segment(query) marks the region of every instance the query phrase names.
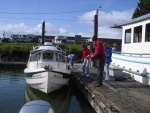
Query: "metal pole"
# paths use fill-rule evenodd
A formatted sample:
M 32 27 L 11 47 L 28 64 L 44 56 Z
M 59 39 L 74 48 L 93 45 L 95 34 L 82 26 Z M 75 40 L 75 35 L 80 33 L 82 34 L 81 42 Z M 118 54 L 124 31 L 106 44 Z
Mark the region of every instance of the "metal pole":
M 98 12 L 100 7 L 101 9 L 101 5 L 96 11 L 96 14 L 94 16 L 94 35 L 98 37 Z
M 94 16 L 94 34 L 97 38 L 98 36 L 98 14 L 96 13 Z M 96 12 L 98 12 L 98 8 L 97 11 Z
M 45 32 L 45 21 L 43 21 L 42 24 L 42 45 L 44 45 Z
M 101 5 L 96 11 L 96 14 L 94 16 L 94 37 L 95 35 L 98 39 L 98 12 L 100 7 L 101 9 Z M 92 67 L 94 66 L 95 67 L 96 66 L 96 62 L 98 62 L 94 59 L 93 58 L 91 63 Z

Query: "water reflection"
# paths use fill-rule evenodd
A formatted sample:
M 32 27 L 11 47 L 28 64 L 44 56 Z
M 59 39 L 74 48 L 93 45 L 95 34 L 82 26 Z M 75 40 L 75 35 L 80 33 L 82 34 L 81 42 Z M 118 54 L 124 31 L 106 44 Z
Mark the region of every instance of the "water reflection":
M 55 92 L 51 93 L 48 95 L 38 90 L 34 89 L 28 85 L 27 86 L 25 92 L 25 102 L 29 102 L 35 100 L 44 100 L 50 103 L 56 113 L 62 113 L 63 110 L 63 113 L 68 113 L 69 99 L 69 89 L 68 91 L 67 87 L 61 88 L 63 89 L 58 90 Z
M 23 105 L 27 102 L 34 100 L 44 100 L 50 103 L 55 111 L 55 113 L 95 113 L 93 109 L 89 104 L 87 101 L 77 88 L 75 84 L 71 81 L 71 83 L 67 86 L 55 92 L 48 94 L 48 95 L 30 87 L 27 85 L 24 79 L 23 70 L 0 70 L 0 89 L 1 87 L 0 94 L 0 113 L 19 113 L 20 110 Z M 24 101 L 25 99 L 25 103 Z
M 35 100 L 43 100 L 49 102 L 53 108 L 55 112 L 56 113 L 95 113 L 95 112 L 91 106 L 87 102 L 81 93 L 74 87 L 67 86 L 61 89 L 56 91 L 49 94 L 48 95 L 27 85 L 25 92 L 25 102 L 29 102 Z
M 24 92 L 26 85 L 23 75 L 22 70 L 0 70 L 0 89 L 1 87 L 0 94 L 0 113 L 18 113 L 21 107 L 23 106 L 24 102 Z

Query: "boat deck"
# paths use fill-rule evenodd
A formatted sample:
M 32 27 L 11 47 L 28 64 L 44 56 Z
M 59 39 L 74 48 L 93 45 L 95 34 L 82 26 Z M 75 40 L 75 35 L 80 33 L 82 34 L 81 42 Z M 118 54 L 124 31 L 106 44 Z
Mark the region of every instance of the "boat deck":
M 90 68 L 90 74 L 92 74 L 88 77 L 79 75 L 81 74 L 81 65 L 75 65 L 72 69 L 72 73 L 73 73 L 76 80 L 76 83 L 81 92 L 83 93 L 89 102 L 95 110 L 98 113 L 141 113 L 150 113 L 150 86 L 148 85 L 144 85 L 129 78 L 127 80 L 123 81 L 114 81 L 113 79 L 108 81 L 104 81 L 103 84 L 105 84 L 101 87 L 94 87 L 93 82 L 94 81 L 96 80 L 96 68 Z

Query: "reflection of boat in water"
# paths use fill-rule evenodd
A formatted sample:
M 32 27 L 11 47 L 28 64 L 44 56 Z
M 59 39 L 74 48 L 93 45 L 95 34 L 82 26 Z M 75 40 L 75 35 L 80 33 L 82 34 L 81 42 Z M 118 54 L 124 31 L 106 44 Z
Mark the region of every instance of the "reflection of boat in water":
M 61 88 L 65 85 L 68 84 L 69 79 L 70 79 L 71 72 L 72 71 L 68 70 L 67 63 L 67 59 L 65 53 L 59 48 L 52 45 L 51 43 L 45 42 L 46 43 L 42 46 L 35 47 L 31 52 L 30 50 L 30 54 L 28 62 L 27 67 L 24 71 L 24 72 L 26 75 L 25 80 L 26 78 L 26 81 L 30 86 L 43 92 L 48 93 L 52 92 Z
M 25 103 L 36 100 L 43 100 L 48 102 L 52 107 L 55 113 L 95 113 L 95 112 L 91 106 L 90 105 L 85 98 L 77 88 L 75 85 L 76 84 L 72 84 L 71 88 L 70 86 L 66 86 L 58 90 L 48 94 L 47 96 L 47 94 L 33 88 L 28 85 L 27 86 L 25 92 Z
M 70 98 L 69 100 L 70 96 L 69 98 L 70 91 L 67 86 L 60 89 L 56 91 L 51 93 L 48 96 L 47 94 L 33 88 L 28 85 L 27 86 L 25 92 L 25 101 L 26 103 L 31 101 L 38 100 L 42 100 L 46 101 L 51 105 L 55 112 L 56 113 L 62 113 L 63 110 L 63 113 L 68 113 L 68 109 L 70 104 Z

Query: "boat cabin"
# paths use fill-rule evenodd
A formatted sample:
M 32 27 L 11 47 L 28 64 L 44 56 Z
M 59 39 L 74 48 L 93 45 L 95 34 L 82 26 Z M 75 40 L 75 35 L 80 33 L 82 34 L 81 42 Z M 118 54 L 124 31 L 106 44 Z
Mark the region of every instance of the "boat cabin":
M 47 65 L 51 65 L 52 66 L 53 64 L 53 67 L 58 68 L 58 67 L 61 68 L 65 69 L 67 64 L 67 60 L 66 55 L 61 49 L 62 48 L 56 47 L 54 46 L 49 43 L 46 42 L 43 46 L 39 46 L 34 48 L 30 53 L 30 54 L 28 62 L 28 68 L 42 68 Z
M 124 29 L 122 31 L 122 48 L 121 52 L 124 53 L 128 53 L 145 54 L 150 54 L 150 51 L 147 49 L 150 48 L 150 13 L 148 14 L 147 14 L 143 16 L 136 18 L 124 23 L 113 26 L 112 28 L 120 28 Z

